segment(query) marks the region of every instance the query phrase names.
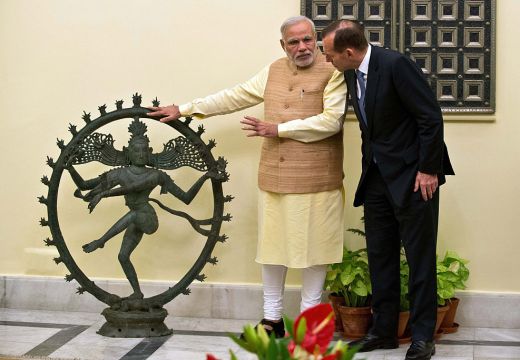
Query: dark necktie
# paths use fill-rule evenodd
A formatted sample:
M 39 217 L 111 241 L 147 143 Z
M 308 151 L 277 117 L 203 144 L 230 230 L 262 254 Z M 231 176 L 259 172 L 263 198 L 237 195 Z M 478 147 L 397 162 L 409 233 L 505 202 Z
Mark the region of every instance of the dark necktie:
M 358 102 L 360 113 L 361 113 L 363 122 L 367 125 L 366 113 L 365 112 L 365 94 L 366 88 L 364 76 L 365 75 L 362 71 L 358 70 L 356 70 L 357 80 L 359 85 L 360 93 L 358 98 Z

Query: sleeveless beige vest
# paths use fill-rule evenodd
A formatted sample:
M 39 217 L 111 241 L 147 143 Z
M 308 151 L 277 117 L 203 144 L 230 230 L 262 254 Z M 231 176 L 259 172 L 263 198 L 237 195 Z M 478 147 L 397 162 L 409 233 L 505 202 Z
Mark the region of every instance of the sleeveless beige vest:
M 343 144 L 342 140 L 343 134 L 339 132 L 333 136 L 313 143 L 303 143 L 295 140 L 284 138 L 264 138 L 259 166 L 258 181 L 260 190 L 278 193 L 313 193 L 337 189 L 342 186 Z M 270 66 L 268 78 L 264 94 L 265 121 L 278 124 L 295 119 L 304 119 L 319 114 L 323 111 L 323 91 L 331 77 L 334 70 L 333 66 L 325 61 L 325 57 L 320 52 L 310 68 L 299 68 L 287 58 L 283 58 L 276 61 Z

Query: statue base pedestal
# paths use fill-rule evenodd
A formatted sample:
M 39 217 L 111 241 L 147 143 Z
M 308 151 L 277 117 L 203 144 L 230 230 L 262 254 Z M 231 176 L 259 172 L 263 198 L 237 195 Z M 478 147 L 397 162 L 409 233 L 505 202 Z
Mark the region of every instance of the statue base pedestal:
M 166 310 L 162 308 L 149 311 L 119 311 L 105 308 L 102 313 L 107 321 L 102 326 L 97 332 L 98 334 L 109 337 L 124 338 L 149 337 L 153 337 L 170 335 L 173 331 L 164 324 L 164 320 L 168 314 Z

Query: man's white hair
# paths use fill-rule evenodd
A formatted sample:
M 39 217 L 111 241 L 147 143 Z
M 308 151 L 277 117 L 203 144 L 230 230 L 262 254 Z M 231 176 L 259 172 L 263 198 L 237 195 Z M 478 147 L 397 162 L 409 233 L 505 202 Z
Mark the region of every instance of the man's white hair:
M 305 16 L 295 16 L 287 19 L 283 22 L 280 28 L 280 30 L 282 38 L 284 37 L 286 31 L 289 27 L 298 23 L 306 21 L 310 24 L 312 28 L 313 34 L 316 34 L 315 26 L 312 20 L 311 20 Z

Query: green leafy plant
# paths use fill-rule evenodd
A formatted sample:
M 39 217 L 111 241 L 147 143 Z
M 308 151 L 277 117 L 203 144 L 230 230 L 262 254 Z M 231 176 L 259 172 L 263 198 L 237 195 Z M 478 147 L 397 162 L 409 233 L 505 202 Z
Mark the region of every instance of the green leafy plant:
M 325 289 L 344 297 L 345 305 L 349 307 L 361 307 L 369 305 L 370 297 L 372 291 L 371 286 L 369 273 L 367 252 L 366 248 L 352 251 L 344 247 L 342 263 L 330 264 L 325 281 Z
M 400 311 L 410 311 L 409 288 L 409 269 L 406 258 L 402 256 L 400 262 Z
M 461 290 L 466 288 L 466 282 L 469 277 L 469 270 L 466 265 L 470 262 L 469 261 L 460 257 L 455 251 L 447 251 L 442 261 L 437 258 L 437 299 L 439 305 L 445 305 L 446 301 L 454 297 L 456 290 Z
M 360 249 L 356 251 L 349 250 L 345 247 L 343 251 L 342 263 L 333 264 L 329 265 L 329 269 L 325 281 L 324 288 L 334 294 L 343 297 L 346 306 L 353 307 L 362 307 L 370 305 L 371 286 L 368 265 L 368 258 L 366 248 Z M 366 237 L 365 231 L 357 228 L 348 228 L 347 231 L 364 238 Z M 364 217 L 361 217 L 361 220 L 364 224 Z
M 286 317 L 284 318 L 287 334 L 285 338 L 276 339 L 273 334 L 269 338 L 263 326 L 254 327 L 249 324 L 244 327 L 244 340 L 230 334 L 231 339 L 242 348 L 257 355 L 258 360 L 352 360 L 358 349 L 350 346 L 339 340 L 333 347 L 330 343 L 333 337 L 334 329 L 334 314 L 330 304 L 319 304 L 301 313 L 294 322 Z M 234 352 L 230 349 L 231 360 L 238 360 Z M 207 360 L 219 360 L 214 356 L 207 353 Z

